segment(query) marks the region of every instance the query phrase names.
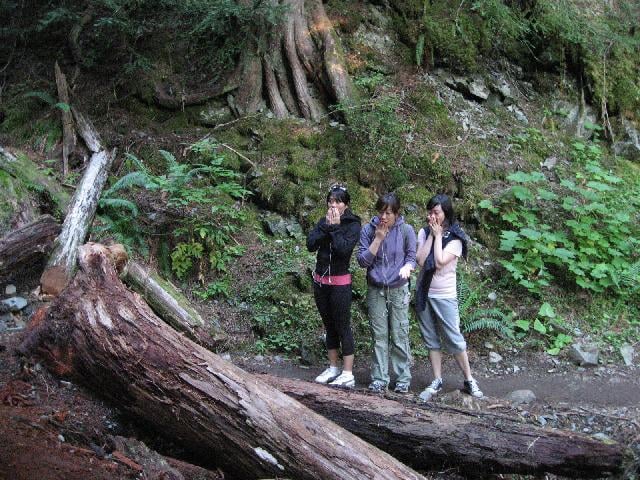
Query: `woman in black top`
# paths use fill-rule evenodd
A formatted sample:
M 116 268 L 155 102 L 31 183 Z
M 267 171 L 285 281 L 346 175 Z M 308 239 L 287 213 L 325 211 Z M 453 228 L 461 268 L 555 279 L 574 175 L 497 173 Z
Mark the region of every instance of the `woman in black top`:
M 307 239 L 307 247 L 310 252 L 317 251 L 317 260 L 313 275 L 315 300 L 326 330 L 326 344 L 330 366 L 314 380 L 319 383 L 350 388 L 354 386 L 355 382 L 352 371 L 354 356 L 354 342 L 350 322 L 350 311 L 352 294 L 349 267 L 351 255 L 360 235 L 360 218 L 352 213 L 349 208 L 350 196 L 345 187 L 334 185 L 327 194 L 327 213 L 310 232 Z M 341 372 L 339 365 L 339 347 L 342 349 L 343 367 Z

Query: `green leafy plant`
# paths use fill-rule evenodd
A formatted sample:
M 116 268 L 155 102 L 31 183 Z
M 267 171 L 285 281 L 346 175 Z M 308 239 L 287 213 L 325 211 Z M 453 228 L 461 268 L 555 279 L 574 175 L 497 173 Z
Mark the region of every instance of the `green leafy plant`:
M 558 355 L 562 349 L 573 341 L 572 337 L 564 332 L 564 319 L 556 314 L 553 308 L 548 302 L 544 302 L 541 306 L 536 317 L 533 321 L 521 319 L 514 322 L 517 332 L 515 337 L 520 339 L 534 331 L 544 338 L 547 346 L 546 352 L 551 355 Z
M 500 262 L 518 283 L 530 291 L 538 294 L 554 280 L 569 280 L 579 287 L 596 292 L 612 290 L 621 295 L 628 294 L 620 286 L 620 272 L 629 272 L 640 243 L 638 227 L 633 221 L 635 205 L 618 193 L 629 188 L 622 179 L 601 167 L 602 150 L 597 143 L 573 142 L 572 151 L 577 171 L 571 177 L 562 179 L 559 185 L 551 185 L 540 172 L 517 172 L 506 177 L 515 184 L 499 200 L 498 204 L 488 201 L 480 202 L 479 207 L 500 214 L 503 225 L 500 235 L 500 249 L 509 256 Z
M 190 150 L 202 163 L 191 164 L 178 162 L 170 152 L 160 150 L 160 154 L 167 164 L 166 174 L 153 175 L 140 159 L 130 154 L 128 158 L 135 170 L 124 176 L 105 191 L 99 203 L 104 220 L 98 232 L 109 233 L 131 247 L 140 246 L 139 237 L 143 232 L 137 219 L 139 214 L 135 199 L 118 196 L 123 192 L 137 187 L 152 192 L 158 192 L 168 208 L 176 212 L 178 224 L 173 232 L 176 242 L 171 255 L 171 268 L 178 278 L 183 279 L 197 266 L 200 278 L 203 282 L 206 266 L 217 272 L 225 272 L 227 264 L 232 258 L 241 255 L 244 250 L 242 246 L 233 244 L 232 236 L 240 222 L 245 218 L 242 209 L 235 203 L 250 193 L 238 183 L 239 174 L 223 166 L 224 158 L 217 153 L 216 143 L 202 141 L 191 145 Z M 139 236 L 129 236 L 133 233 Z
M 497 308 L 486 308 L 481 305 L 481 296 L 483 292 L 486 281 L 474 286 L 470 282 L 468 275 L 463 269 L 458 269 L 457 284 L 458 300 L 461 328 L 462 332 L 470 332 L 486 330 L 491 330 L 507 338 L 513 338 L 512 316 Z

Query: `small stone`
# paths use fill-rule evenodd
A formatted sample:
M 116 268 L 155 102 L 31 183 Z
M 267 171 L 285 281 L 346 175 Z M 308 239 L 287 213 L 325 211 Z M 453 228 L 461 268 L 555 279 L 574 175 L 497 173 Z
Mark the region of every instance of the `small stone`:
M 495 348 L 494 345 L 490 342 L 485 342 L 484 345 L 485 348 L 491 350 Z
M 490 352 L 489 353 L 489 362 L 492 363 L 498 363 L 502 361 L 503 360 L 502 356 L 497 353 L 497 352 L 492 351 Z
M 282 356 L 278 355 L 276 355 L 273 359 L 275 363 L 279 363 L 277 364 L 283 363 L 284 360 Z
M 254 358 L 255 361 L 259 363 L 262 363 L 264 360 L 264 356 L 262 355 L 256 355 Z
M 10 284 L 5 287 L 5 294 L 8 295 L 15 295 L 16 293 L 16 289 L 15 285 Z
M 65 437 L 61 434 L 60 433 L 57 437 L 60 442 L 65 442 Z
M 517 373 L 521 370 L 519 366 L 515 365 L 513 367 L 513 373 Z
M 546 158 L 544 162 L 541 165 L 549 170 L 551 170 L 556 166 L 558 158 L 554 156 L 553 156 Z
M 497 294 L 494 292 L 492 292 L 488 294 L 487 297 L 490 301 L 495 302 L 497 299 Z
M 1 302 L 8 307 L 9 307 L 10 311 L 14 312 L 18 312 L 27 306 L 28 303 L 27 300 L 21 297 L 12 297 Z
M 626 366 L 630 366 L 633 365 L 633 361 L 635 354 L 633 346 L 629 345 L 630 344 L 626 344 L 620 347 L 620 353 L 623 358 L 624 362 Z
M 339 122 L 335 121 L 330 121 L 329 124 L 329 126 L 335 128 L 339 126 Z
M 600 441 L 605 442 L 607 443 L 612 441 L 612 439 L 604 433 L 602 432 L 598 432 L 593 435 L 594 438 Z
M 60 383 L 61 386 L 65 388 L 70 388 L 72 387 L 72 383 L 68 381 L 61 380 Z
M 545 417 L 541 415 L 537 417 L 537 419 L 541 426 L 545 426 L 547 423 L 547 421 Z
M 525 389 L 521 390 L 511 391 L 506 397 L 509 401 L 516 405 L 521 404 L 530 404 L 536 400 L 536 396 L 533 391 Z
M 231 359 L 231 355 L 229 353 L 225 353 L 221 355 L 221 358 L 226 361 L 230 361 Z

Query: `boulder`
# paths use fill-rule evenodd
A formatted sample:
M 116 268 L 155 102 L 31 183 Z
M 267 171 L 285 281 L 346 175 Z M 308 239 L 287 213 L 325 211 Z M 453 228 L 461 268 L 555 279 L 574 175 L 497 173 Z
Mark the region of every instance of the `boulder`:
M 622 135 L 620 139 L 613 143 L 612 147 L 616 155 L 622 156 L 630 160 L 636 161 L 640 161 L 640 132 L 635 127 L 633 123 L 626 119 L 622 118 L 620 124 L 618 135 Z
M 623 359 L 626 366 L 630 366 L 633 365 L 633 361 L 635 354 L 634 347 L 628 344 L 626 344 L 620 347 L 620 353 Z
M 597 366 L 599 358 L 599 350 L 597 346 L 593 344 L 573 344 L 569 352 L 570 357 L 577 365 L 585 367 L 586 366 Z

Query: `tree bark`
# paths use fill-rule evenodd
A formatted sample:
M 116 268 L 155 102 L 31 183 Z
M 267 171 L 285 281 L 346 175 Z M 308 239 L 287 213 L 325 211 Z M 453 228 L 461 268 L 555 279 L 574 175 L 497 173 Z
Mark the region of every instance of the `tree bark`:
M 385 453 L 373 447 L 271 387 L 179 334 L 157 317 L 139 296 L 125 288 L 107 259 L 109 252 L 105 246 L 88 244 L 80 248 L 79 262 L 80 270 L 66 289 L 51 305 L 46 318 L 27 338 L 20 349 L 23 353 L 38 351 L 58 373 L 68 373 L 122 408 L 155 426 L 161 432 L 168 433 L 206 463 L 220 466 L 230 478 L 286 477 L 300 479 L 419 479 L 423 477 Z
M 94 217 L 100 195 L 105 184 L 116 152 L 115 149 L 110 152 L 103 150 L 93 154 L 89 164 L 72 199 L 59 236 L 56 240 L 53 251 L 41 280 L 42 292 L 46 294 L 58 295 L 71 277 L 76 263 L 78 247 L 84 242 Z
M 261 380 L 297 400 L 312 410 L 326 417 L 366 441 L 376 446 L 417 470 L 453 468 L 470 475 L 481 473 L 490 474 L 504 473 L 533 474 L 551 473 L 574 478 L 604 477 L 621 471 L 624 457 L 624 448 L 618 444 L 608 444 L 580 434 L 558 430 L 550 430 L 522 424 L 505 415 L 467 411 L 440 405 L 410 406 L 382 397 L 332 389 L 307 382 L 260 374 Z
M 344 65 L 344 57 L 323 6 L 321 0 L 270 0 L 272 5 L 286 7 L 284 19 L 269 32 L 256 32 L 257 37 L 263 36 L 266 46 L 260 47 L 262 42 L 253 43 L 241 57 L 241 82 L 232 106 L 237 115 L 244 115 L 256 112 L 263 106 L 263 99 L 277 118 L 300 116 L 316 122 L 328 111 L 328 106 L 340 102 L 348 102 L 352 94 L 351 81 Z
M 81 137 L 92 154 L 100 152 L 103 148 L 100 136 L 89 119 L 79 110 L 76 108 L 72 108 L 72 112 L 76 121 L 78 133 Z
M 61 116 L 63 131 L 62 176 L 66 177 L 69 170 L 69 158 L 74 152 L 77 142 L 73 120 L 73 116 L 70 109 L 70 99 L 69 90 L 66 78 L 56 60 L 55 67 L 55 76 L 58 93 L 59 101 L 66 105 L 68 109 L 61 109 Z
M 148 269 L 134 261 L 129 261 L 126 266 L 122 275 L 123 281 L 144 298 L 148 304 L 158 316 L 177 330 L 184 333 L 191 339 L 210 349 L 225 340 L 226 336 L 216 318 L 210 318 L 206 324 L 196 309 L 191 306 L 189 301 L 171 282 L 160 277 L 157 272 Z
M 16 282 L 31 275 L 39 275 L 44 268 L 55 239 L 58 235 L 61 227 L 51 215 L 45 215 L 0 239 L 0 283 Z

